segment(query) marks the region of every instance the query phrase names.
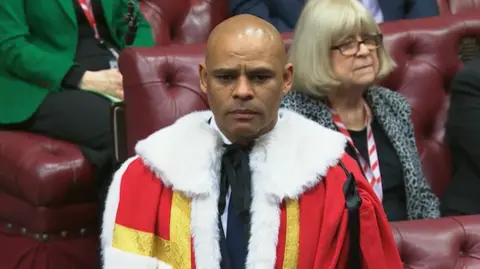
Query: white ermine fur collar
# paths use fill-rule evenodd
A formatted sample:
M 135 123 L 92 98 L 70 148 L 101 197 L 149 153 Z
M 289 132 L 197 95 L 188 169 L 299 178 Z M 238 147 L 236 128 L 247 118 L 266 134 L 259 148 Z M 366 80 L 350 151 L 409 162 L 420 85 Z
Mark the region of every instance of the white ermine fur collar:
M 316 185 L 326 173 L 329 167 L 335 165 L 344 153 L 346 140 L 342 134 L 325 128 L 289 110 L 280 110 L 281 118 L 272 131 L 258 139 L 250 155 L 250 166 L 252 173 L 251 237 L 248 244 L 247 269 L 274 269 L 276 261 L 276 252 L 280 222 L 280 203 L 287 198 L 297 198 L 308 189 Z M 219 132 L 213 129 L 207 121 L 212 117 L 212 112 L 196 112 L 181 118 L 174 124 L 155 133 L 137 144 L 136 151 L 139 156 L 161 179 L 165 185 L 191 198 L 191 233 L 193 237 L 196 269 L 219 269 L 221 257 L 219 246 L 218 213 L 219 179 L 222 148 L 223 143 Z M 171 266 L 165 265 L 155 268 L 162 269 L 171 269 Z
M 343 154 L 346 143 L 344 136 L 337 132 L 325 128 L 290 110 L 281 109 L 280 114 L 282 118 L 271 132 L 261 137 L 256 143 L 250 157 L 250 164 L 252 172 L 252 181 L 269 187 L 268 192 L 276 199 L 295 198 L 301 194 L 307 189 L 314 186 L 326 172 L 328 168 L 336 164 Z M 163 181 L 168 186 L 183 193 L 189 197 L 208 195 L 218 187 L 218 179 L 222 150 L 222 141 L 218 132 L 212 129 L 208 122 L 213 114 L 209 111 L 191 113 L 179 119 L 172 125 L 156 132 L 136 145 L 135 151 L 142 159 Z M 262 174 L 262 178 L 255 178 L 254 175 L 257 171 Z

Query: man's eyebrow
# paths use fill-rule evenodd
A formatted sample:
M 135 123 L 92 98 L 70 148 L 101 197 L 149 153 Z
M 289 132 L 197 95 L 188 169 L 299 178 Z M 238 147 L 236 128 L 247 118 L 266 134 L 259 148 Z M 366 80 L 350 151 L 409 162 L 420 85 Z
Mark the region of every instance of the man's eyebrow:
M 246 72 L 249 73 L 274 73 L 274 70 L 272 68 L 266 67 L 256 67 L 252 68 L 247 68 Z
M 271 74 L 275 73 L 273 69 L 269 67 L 251 67 L 246 69 L 246 73 L 249 74 L 260 74 L 258 73 L 265 74 Z M 211 72 L 214 74 L 236 74 L 240 73 L 240 69 L 238 68 L 228 68 L 222 67 L 220 68 L 215 69 Z
M 239 72 L 238 68 L 216 68 L 218 69 L 214 69 L 213 72 L 214 74 L 218 74 L 233 73 Z

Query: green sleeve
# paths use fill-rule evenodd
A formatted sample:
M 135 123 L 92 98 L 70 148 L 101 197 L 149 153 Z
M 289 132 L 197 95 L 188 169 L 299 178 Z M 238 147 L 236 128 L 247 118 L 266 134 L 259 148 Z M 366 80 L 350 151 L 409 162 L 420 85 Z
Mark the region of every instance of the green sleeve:
M 24 4 L 25 0 L 2 0 L 2 4 L 0 4 L 0 58 L 6 70 L 13 75 L 21 79 L 37 84 L 42 84 L 53 90 L 59 90 L 63 78 L 74 63 L 72 59 L 68 59 L 65 55 L 55 54 L 44 50 L 29 42 L 30 38 L 29 28 L 25 14 Z

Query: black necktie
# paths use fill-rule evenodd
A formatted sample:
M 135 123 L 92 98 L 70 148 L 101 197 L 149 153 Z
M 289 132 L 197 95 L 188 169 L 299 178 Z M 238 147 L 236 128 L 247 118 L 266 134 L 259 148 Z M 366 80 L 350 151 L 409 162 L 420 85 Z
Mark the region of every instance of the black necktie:
M 251 191 L 251 173 L 249 165 L 249 154 L 252 146 L 244 147 L 237 145 L 225 145 L 225 151 L 222 157 L 221 165 L 220 188 L 220 193 L 218 205 L 219 219 L 226 208 L 226 197 L 229 187 L 231 191 L 230 196 L 230 208 L 234 207 L 235 210 L 229 210 L 227 235 L 238 232 L 243 234 L 241 238 L 243 242 L 233 242 L 229 235 L 222 245 L 227 246 L 228 251 L 222 251 L 222 260 L 229 260 L 235 269 L 244 268 L 247 252 L 250 233 L 250 221 Z M 224 232 L 222 229 L 220 237 L 225 240 Z M 230 257 L 225 257 L 227 255 Z

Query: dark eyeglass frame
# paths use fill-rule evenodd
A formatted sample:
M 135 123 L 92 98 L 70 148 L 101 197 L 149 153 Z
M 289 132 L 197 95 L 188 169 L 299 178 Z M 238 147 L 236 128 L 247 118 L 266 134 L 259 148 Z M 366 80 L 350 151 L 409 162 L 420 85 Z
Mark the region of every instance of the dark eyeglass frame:
M 356 54 L 357 54 L 360 49 L 360 45 L 362 44 L 367 45 L 364 43 L 368 40 L 372 40 L 368 38 L 364 38 L 364 39 L 360 41 L 356 40 L 344 43 L 336 46 L 332 46 L 331 49 L 334 50 L 338 50 L 342 55 L 347 56 L 352 56 Z M 383 43 L 383 34 L 379 33 L 380 34 L 371 35 L 368 37 L 372 37 L 376 44 L 376 47 L 373 49 L 368 49 L 371 51 L 378 49 Z M 344 50 L 341 48 L 351 42 L 356 42 L 356 47 L 355 52 L 345 54 Z

